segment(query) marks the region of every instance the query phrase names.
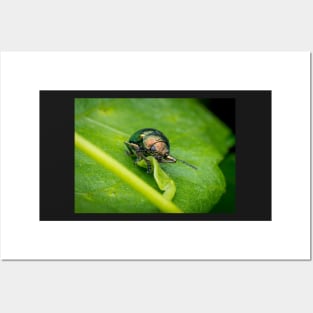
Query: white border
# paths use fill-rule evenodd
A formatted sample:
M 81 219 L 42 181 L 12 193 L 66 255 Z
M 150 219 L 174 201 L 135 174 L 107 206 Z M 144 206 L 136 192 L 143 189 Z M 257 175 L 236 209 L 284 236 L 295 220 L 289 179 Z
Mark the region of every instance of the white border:
M 3 52 L 1 56 L 1 258 L 6 259 L 310 259 L 310 54 L 305 52 L 113 52 Z M 84 222 L 39 222 L 39 90 L 272 90 L 273 143 L 272 172 L 273 195 L 272 200 L 273 222 L 218 222 L 214 221 L 200 222 L 122 222 L 118 221 Z

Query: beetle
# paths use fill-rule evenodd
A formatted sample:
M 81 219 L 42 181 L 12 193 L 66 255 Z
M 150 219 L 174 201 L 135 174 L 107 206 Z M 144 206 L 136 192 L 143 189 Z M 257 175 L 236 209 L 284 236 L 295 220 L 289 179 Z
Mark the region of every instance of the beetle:
M 170 155 L 170 144 L 168 138 L 160 131 L 156 129 L 152 128 L 144 128 L 135 132 L 129 139 L 125 144 L 128 150 L 129 155 L 137 157 L 136 162 L 143 159 L 147 165 L 147 172 L 150 173 L 152 168 L 151 161 L 147 159 L 148 156 L 152 156 L 160 163 L 176 163 L 177 160 L 195 169 L 197 169 L 196 167 L 182 160 L 175 158 Z

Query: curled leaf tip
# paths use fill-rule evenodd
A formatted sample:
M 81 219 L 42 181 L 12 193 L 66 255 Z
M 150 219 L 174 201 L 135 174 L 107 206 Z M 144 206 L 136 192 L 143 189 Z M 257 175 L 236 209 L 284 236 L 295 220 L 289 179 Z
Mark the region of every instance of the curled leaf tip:
M 174 197 L 176 192 L 176 186 L 173 180 L 164 172 L 160 166 L 158 161 L 153 157 L 148 155 L 147 159 L 151 162 L 153 169 L 153 175 L 156 182 L 160 190 L 164 191 L 163 196 L 165 198 L 171 201 Z M 137 161 L 137 165 L 147 168 L 147 163 L 143 160 Z

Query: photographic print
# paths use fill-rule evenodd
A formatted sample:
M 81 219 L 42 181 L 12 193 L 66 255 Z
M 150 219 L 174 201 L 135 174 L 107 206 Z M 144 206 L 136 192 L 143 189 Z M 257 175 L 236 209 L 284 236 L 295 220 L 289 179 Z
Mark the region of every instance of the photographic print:
M 122 91 L 40 91 L 41 137 L 41 186 L 40 219 L 45 220 L 271 220 L 271 91 Z M 255 151 L 253 158 L 259 165 L 250 170 L 251 158 L 249 151 Z M 54 198 L 55 186 L 58 186 L 60 197 Z M 62 154 L 53 147 L 60 146 Z M 254 209 L 249 208 L 254 201 Z M 253 132 L 254 140 L 250 139 Z
M 235 209 L 235 136 L 234 132 L 235 112 L 233 103 L 219 101 L 219 112 L 223 111 L 224 122 L 209 109 L 216 107 L 216 101 L 208 99 L 180 98 L 75 98 L 75 213 L 208 213 L 215 210 L 225 213 L 232 213 Z

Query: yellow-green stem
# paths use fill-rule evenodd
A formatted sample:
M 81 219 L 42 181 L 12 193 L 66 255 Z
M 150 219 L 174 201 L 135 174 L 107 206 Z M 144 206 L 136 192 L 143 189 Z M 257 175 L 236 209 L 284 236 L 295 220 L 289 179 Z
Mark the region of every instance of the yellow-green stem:
M 183 213 L 183 211 L 177 207 L 174 203 L 166 199 L 159 193 L 154 189 L 147 184 L 137 176 L 120 163 L 114 159 L 109 155 L 87 140 L 75 132 L 75 146 L 103 166 L 112 172 L 128 184 L 135 190 L 140 193 L 163 212 L 166 213 Z

